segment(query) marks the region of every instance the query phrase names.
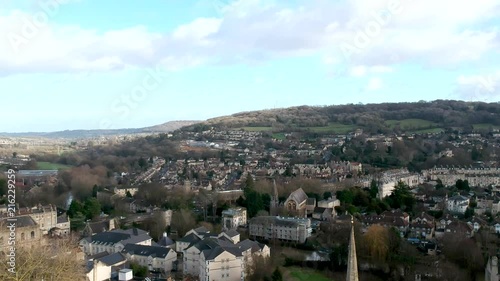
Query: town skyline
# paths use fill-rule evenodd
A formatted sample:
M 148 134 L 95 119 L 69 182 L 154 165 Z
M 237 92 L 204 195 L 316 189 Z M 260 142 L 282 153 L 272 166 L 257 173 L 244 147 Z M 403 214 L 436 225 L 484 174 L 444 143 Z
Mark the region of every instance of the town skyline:
M 369 5 L 360 2 L 295 1 L 284 3 L 249 0 L 192 0 L 174 4 L 168 1 L 153 1 L 148 8 L 138 3 L 121 4 L 120 13 L 112 14 L 113 2 L 104 4 L 97 1 L 55 1 L 22 3 L 7 1 L 0 15 L 0 31 L 6 35 L 0 45 L 0 89 L 3 93 L 4 115 L 15 116 L 15 121 L 0 125 L 0 132 L 55 131 L 70 129 L 98 129 L 139 128 L 174 120 L 200 120 L 245 111 L 305 105 L 324 105 L 358 103 L 405 102 L 442 99 L 494 102 L 499 100 L 498 43 L 498 4 L 490 0 L 479 3 L 445 1 L 439 4 L 428 1 L 415 2 L 407 1 L 376 1 Z M 455 5 L 465 7 L 457 12 L 446 8 Z M 37 114 L 37 119 L 19 111 Z

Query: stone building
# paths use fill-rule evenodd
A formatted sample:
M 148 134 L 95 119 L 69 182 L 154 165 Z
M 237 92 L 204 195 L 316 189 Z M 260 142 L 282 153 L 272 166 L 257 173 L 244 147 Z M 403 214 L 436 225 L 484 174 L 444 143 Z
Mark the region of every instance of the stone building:
M 235 229 L 240 226 L 246 226 L 247 222 L 247 212 L 246 208 L 240 207 L 238 208 L 233 208 L 226 210 L 225 209 L 222 213 L 222 218 L 223 230 L 228 230 Z
M 4 218 L 0 218 L 0 248 L 4 251 L 8 252 L 8 250 L 11 246 L 15 246 L 16 248 L 23 247 L 31 247 L 46 244 L 46 241 L 42 234 L 42 232 L 40 228 L 34 220 L 28 215 L 19 216 L 12 219 Z M 11 226 L 13 225 L 16 226 L 10 229 L 9 226 Z
M 264 216 L 252 218 L 249 223 L 249 232 L 250 236 L 269 240 L 275 239 L 300 243 L 304 243 L 309 236 L 310 238 L 312 231 L 310 219 L 303 218 Z
M 485 281 L 499 281 L 499 269 L 498 258 L 495 256 L 493 256 L 488 259 L 488 262 L 485 269 Z
M 305 217 L 306 215 L 307 201 L 308 197 L 301 187 L 290 194 L 285 202 L 285 207 L 287 211 L 293 214 L 301 217 Z

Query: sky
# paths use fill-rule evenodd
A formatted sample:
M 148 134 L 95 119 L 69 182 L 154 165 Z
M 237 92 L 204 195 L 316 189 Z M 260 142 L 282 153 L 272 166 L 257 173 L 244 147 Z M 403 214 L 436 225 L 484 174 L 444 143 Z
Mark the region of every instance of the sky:
M 286 0 L 159 0 L 137 1 L 102 0 L 0 0 L 0 111 L 4 121 L 0 122 L 0 132 L 32 132 L 83 129 L 108 129 L 145 127 L 175 120 L 201 120 L 244 111 L 306 105 L 331 105 L 335 104 L 428 101 L 439 99 L 496 102 L 500 101 L 500 2 L 496 0 L 384 0 Z

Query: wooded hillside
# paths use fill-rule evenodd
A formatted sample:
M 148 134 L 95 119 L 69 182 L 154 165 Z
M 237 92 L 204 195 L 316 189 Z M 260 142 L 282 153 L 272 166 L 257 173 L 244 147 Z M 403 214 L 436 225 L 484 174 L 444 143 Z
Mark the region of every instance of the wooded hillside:
M 270 129 L 274 131 L 303 130 L 308 130 L 320 132 L 331 131 L 342 131 L 359 128 L 375 133 L 386 133 L 392 131 L 406 131 L 458 129 L 469 130 L 488 130 L 500 128 L 500 103 L 469 102 L 446 100 L 437 100 L 430 102 L 366 104 L 352 104 L 317 107 L 309 106 L 302 106 L 287 108 L 246 112 L 210 119 L 202 123 L 183 128 L 187 130 L 203 130 L 211 126 L 222 128 L 230 128 L 259 127 L 263 130 Z

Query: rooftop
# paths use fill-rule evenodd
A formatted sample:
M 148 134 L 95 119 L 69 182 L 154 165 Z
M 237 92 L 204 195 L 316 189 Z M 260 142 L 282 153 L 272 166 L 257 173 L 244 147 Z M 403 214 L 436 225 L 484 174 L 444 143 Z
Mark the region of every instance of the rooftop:
M 174 251 L 170 249 L 164 247 L 150 246 L 130 244 L 129 244 L 125 246 L 125 247 L 122 251 L 122 253 L 126 253 L 132 255 L 136 255 L 148 257 L 151 256 L 151 257 L 164 258 L 168 255 L 170 251 Z

